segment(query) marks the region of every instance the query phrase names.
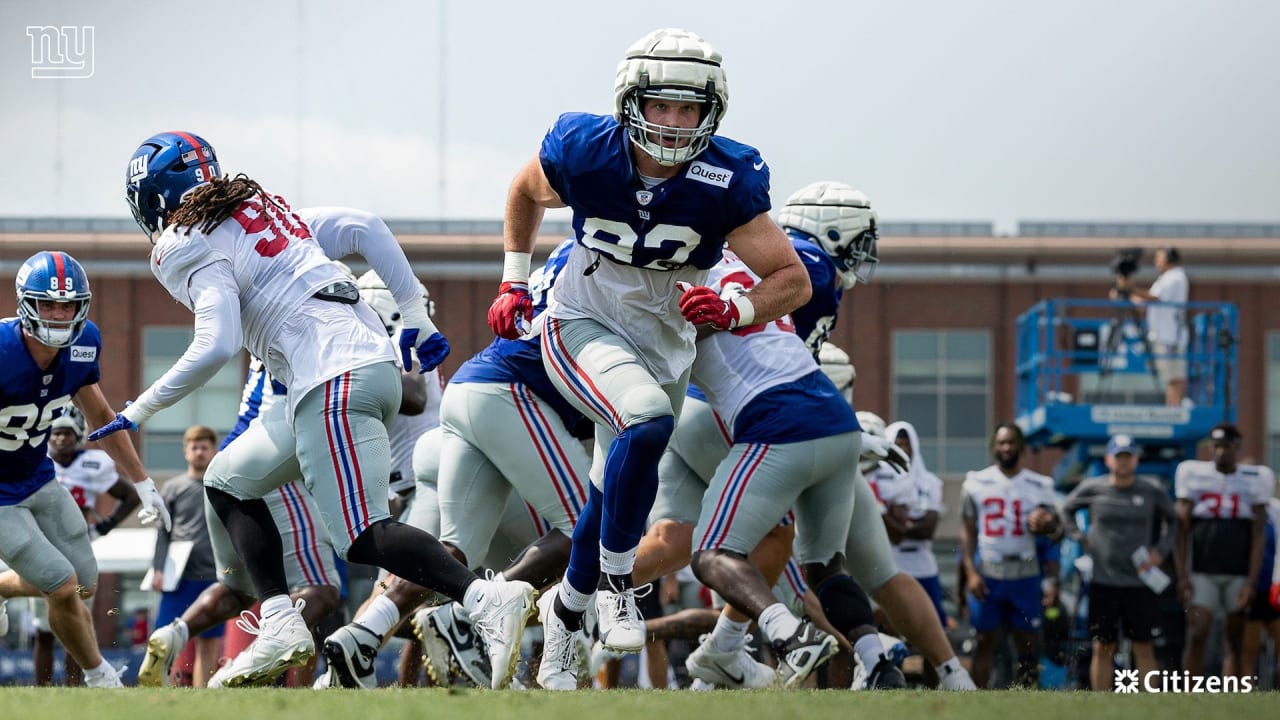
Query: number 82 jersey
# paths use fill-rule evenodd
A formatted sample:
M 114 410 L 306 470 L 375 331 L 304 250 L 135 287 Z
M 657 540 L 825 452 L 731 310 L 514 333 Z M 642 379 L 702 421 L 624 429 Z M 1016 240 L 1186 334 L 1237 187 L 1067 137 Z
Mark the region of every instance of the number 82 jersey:
M 558 281 L 548 314 L 559 319 L 591 318 L 601 322 L 635 346 L 659 382 L 673 381 L 692 363 L 694 330 L 679 314 L 677 280 L 701 285 L 707 271 L 720 260 L 728 234 L 769 210 L 769 170 L 754 148 L 716 135 L 706 150 L 672 177 L 647 188 L 634 169 L 628 133 L 613 117 L 574 113 L 561 116 L 544 137 L 539 156 L 543 172 L 561 200 L 572 209 L 574 233 L 577 242 Z
M 0 506 L 16 505 L 55 477 L 53 464 L 46 452 L 51 423 L 64 412 L 75 394 L 83 387 L 99 382 L 100 332 L 94 323 L 86 321 L 84 331 L 71 345 L 60 349 L 47 371 L 37 366 L 26 347 L 18 318 L 0 319 L 0 365 L 4 370 L 0 375 Z

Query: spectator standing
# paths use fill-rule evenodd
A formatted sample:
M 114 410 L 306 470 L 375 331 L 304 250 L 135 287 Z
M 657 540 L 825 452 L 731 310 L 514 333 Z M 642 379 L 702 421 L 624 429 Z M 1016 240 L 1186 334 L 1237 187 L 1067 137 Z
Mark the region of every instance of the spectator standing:
M 1142 676 L 1157 669 L 1152 640 L 1158 609 L 1157 596 L 1139 574 L 1160 566 L 1172 549 L 1177 518 L 1171 497 L 1157 481 L 1135 475 L 1140 452 L 1130 435 L 1115 435 L 1107 445 L 1105 460 L 1110 474 L 1084 480 L 1067 496 L 1062 513 L 1067 533 L 1079 542 L 1092 561 L 1093 573 L 1088 589 L 1088 624 L 1093 643 L 1090 670 L 1091 687 L 1096 691 L 1111 691 L 1114 677 L 1113 661 L 1121 626 L 1132 643 L 1135 663 Z M 1090 513 L 1087 533 L 1082 532 L 1075 519 L 1075 513 L 1083 508 Z M 1133 558 L 1142 548 L 1147 550 L 1147 559 L 1139 566 Z
M 216 433 L 209 427 L 197 425 L 188 428 L 183 437 L 183 452 L 187 467 L 187 473 L 169 479 L 161 489 L 161 494 L 170 508 L 173 521 L 171 530 L 158 529 L 153 560 L 152 589 L 162 592 L 155 627 L 164 627 L 180 616 L 218 577 L 205 516 L 203 477 L 216 452 L 217 442 Z M 190 673 L 190 678 L 184 677 L 176 684 L 204 687 L 217 667 L 224 626 L 219 624 L 197 636 L 194 666 L 190 671 L 179 665 L 178 674 Z M 192 543 L 184 565 L 177 569 L 181 577 L 172 590 L 164 591 L 166 562 L 174 542 Z

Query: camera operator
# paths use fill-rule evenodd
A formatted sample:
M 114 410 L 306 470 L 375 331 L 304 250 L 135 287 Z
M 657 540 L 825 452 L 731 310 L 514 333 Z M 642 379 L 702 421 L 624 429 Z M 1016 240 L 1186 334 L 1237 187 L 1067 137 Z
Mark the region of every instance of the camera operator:
M 1158 304 L 1147 308 L 1147 323 L 1157 372 L 1166 389 L 1166 405 L 1180 406 L 1186 396 L 1187 380 L 1187 365 L 1185 355 L 1188 338 L 1185 309 L 1179 306 Z M 1131 274 L 1117 274 L 1115 287 L 1111 291 L 1111 299 L 1127 298 L 1136 304 L 1152 302 L 1184 304 L 1189 299 L 1189 281 L 1181 265 L 1178 251 L 1172 247 L 1162 247 L 1155 252 L 1154 263 L 1159 275 L 1148 291 L 1133 286 Z

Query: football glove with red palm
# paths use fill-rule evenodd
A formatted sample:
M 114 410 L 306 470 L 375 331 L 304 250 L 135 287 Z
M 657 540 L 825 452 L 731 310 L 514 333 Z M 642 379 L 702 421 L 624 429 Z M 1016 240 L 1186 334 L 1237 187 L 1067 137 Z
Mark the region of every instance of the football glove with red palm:
M 533 302 L 527 283 L 503 281 L 500 286 L 500 292 L 489 308 L 487 317 L 490 328 L 497 336 L 507 339 L 517 339 L 526 333 L 532 320 L 534 311 Z
M 683 291 L 679 303 L 680 311 L 687 321 L 696 325 L 706 324 L 721 330 L 731 330 L 751 324 L 754 320 L 754 307 L 745 295 L 735 295 L 726 301 L 714 289 L 704 286 L 695 286 L 679 281 L 676 286 Z

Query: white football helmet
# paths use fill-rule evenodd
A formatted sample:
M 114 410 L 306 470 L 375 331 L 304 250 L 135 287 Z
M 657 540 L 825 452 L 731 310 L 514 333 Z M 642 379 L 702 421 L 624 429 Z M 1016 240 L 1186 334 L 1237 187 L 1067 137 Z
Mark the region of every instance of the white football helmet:
M 852 387 L 856 378 L 856 371 L 848 354 L 840 348 L 829 342 L 824 341 L 820 348 L 818 359 L 820 368 L 847 400 L 852 400 Z
M 707 147 L 727 109 L 728 96 L 726 76 L 721 66 L 722 55 L 699 36 L 686 30 L 669 28 L 653 31 L 632 45 L 618 66 L 615 84 L 615 112 L 619 123 L 628 128 L 631 141 L 663 166 L 672 166 L 691 161 Z M 703 105 L 702 120 L 696 128 L 687 129 L 654 124 L 645 120 L 641 111 L 643 99 L 662 99 L 672 102 L 697 102 Z
M 857 411 L 856 417 L 864 432 L 881 438 L 885 437 L 885 430 L 887 426 L 885 422 L 881 417 L 874 413 L 869 411 Z
M 50 431 L 61 429 L 69 429 L 77 436 L 77 446 L 83 445 L 86 433 L 84 419 L 74 407 L 69 407 L 63 413 L 53 420 L 50 426 Z
M 819 244 L 835 264 L 845 288 L 850 288 L 858 282 L 869 283 L 877 265 L 878 219 L 866 194 L 847 184 L 829 181 L 821 181 L 808 185 L 791 195 L 779 215 L 778 224 L 785 229 L 793 230 L 810 237 Z
M 392 293 L 374 270 L 369 270 L 358 278 L 356 282 L 362 299 L 376 311 L 385 326 L 389 336 L 396 336 L 403 324 L 399 307 Z M 434 302 L 430 300 L 429 292 L 423 283 L 419 282 L 419 288 L 429 316 L 434 316 L 435 312 Z

